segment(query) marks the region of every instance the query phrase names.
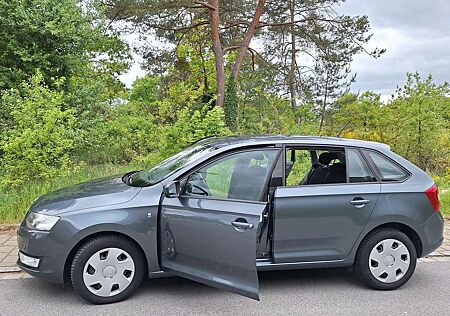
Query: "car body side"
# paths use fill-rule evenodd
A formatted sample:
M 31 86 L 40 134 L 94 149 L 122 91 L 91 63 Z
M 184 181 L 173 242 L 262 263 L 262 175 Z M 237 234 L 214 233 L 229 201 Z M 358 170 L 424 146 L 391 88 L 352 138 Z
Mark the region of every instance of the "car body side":
M 86 205 L 84 209 L 70 210 L 66 212 L 50 232 L 31 230 L 22 225 L 19 231 L 19 250 L 32 256 L 44 258 L 38 271 L 19 263 L 21 268 L 32 274 L 56 283 L 63 283 L 67 280 L 71 261 L 76 250 L 88 239 L 98 234 L 113 232 L 127 237 L 138 245 L 146 259 L 148 276 L 152 278 L 166 275 L 160 266 L 158 231 L 160 205 L 163 198 L 163 186 L 185 175 L 198 164 L 229 151 L 266 146 L 275 146 L 281 149 L 285 146 L 305 145 L 318 146 L 315 138 L 274 140 L 270 138 L 264 141 L 246 142 L 245 144 L 230 141 L 217 147 L 216 151 L 208 154 L 197 161 L 175 172 L 161 182 L 149 187 L 138 188 L 135 196 L 130 200 L 122 203 L 90 207 Z M 412 163 L 390 151 L 387 146 L 375 143 L 352 141 L 345 142 L 340 139 L 325 139 L 318 145 L 363 148 L 379 152 L 395 161 L 407 169 L 411 174 L 409 178 L 401 182 L 382 183 L 379 197 L 374 208 L 347 257 L 339 260 L 324 260 L 309 262 L 274 263 L 269 261 L 255 262 L 259 270 L 339 267 L 352 266 L 359 244 L 368 233 L 381 226 L 393 226 L 405 232 L 413 241 L 418 251 L 418 256 L 425 256 L 439 247 L 442 241 L 443 220 L 441 214 L 433 209 L 424 192 L 433 185 L 433 180 Z M 29 245 L 26 241 L 31 237 L 35 241 Z M 46 236 L 44 244 L 38 241 Z M 359 184 L 345 184 L 351 187 Z

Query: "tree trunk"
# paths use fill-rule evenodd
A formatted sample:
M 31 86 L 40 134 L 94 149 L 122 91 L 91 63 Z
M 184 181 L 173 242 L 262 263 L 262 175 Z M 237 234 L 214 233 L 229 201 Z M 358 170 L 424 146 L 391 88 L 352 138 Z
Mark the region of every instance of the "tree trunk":
M 296 92 L 296 82 L 295 78 L 296 64 L 296 44 L 295 27 L 294 23 L 295 19 L 295 0 L 291 0 L 290 13 L 290 22 L 292 23 L 290 28 L 291 36 L 291 63 L 290 67 L 289 80 L 290 98 L 292 108 L 296 113 L 298 109 L 296 97 L 297 97 Z
M 211 30 L 211 36 L 213 45 L 212 49 L 215 57 L 216 79 L 216 92 L 217 96 L 216 105 L 222 107 L 223 107 L 224 103 L 225 91 L 225 81 L 224 62 L 222 46 L 220 38 L 219 25 L 220 25 L 219 10 L 219 0 L 208 0 L 208 4 L 215 9 L 209 9 L 209 13 Z
M 243 63 L 244 58 L 248 52 L 250 42 L 254 35 L 259 24 L 260 18 L 263 13 L 265 8 L 266 0 L 259 0 L 253 19 L 249 26 L 246 34 L 242 44 L 239 51 L 237 58 L 233 66 L 232 74 L 234 79 L 238 79 L 237 78 L 240 72 L 241 67 Z
M 324 122 L 324 118 L 327 104 L 328 88 L 328 74 L 327 72 L 325 87 L 323 104 L 322 107 L 321 116 L 319 128 L 319 135 L 321 135 L 322 130 Z

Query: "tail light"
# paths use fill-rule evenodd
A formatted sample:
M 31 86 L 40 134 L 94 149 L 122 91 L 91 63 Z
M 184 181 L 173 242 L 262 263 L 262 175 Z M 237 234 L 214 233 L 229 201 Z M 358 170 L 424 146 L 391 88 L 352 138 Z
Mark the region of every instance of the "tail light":
M 425 192 L 432 206 L 435 211 L 439 211 L 440 207 L 439 196 L 438 187 L 435 185 L 432 186 L 432 187 L 427 190 Z

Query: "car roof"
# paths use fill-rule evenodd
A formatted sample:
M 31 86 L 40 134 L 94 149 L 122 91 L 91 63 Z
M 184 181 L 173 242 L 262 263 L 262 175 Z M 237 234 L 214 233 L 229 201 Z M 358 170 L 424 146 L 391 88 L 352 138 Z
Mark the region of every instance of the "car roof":
M 201 140 L 197 143 L 208 145 L 217 148 L 232 147 L 234 148 L 239 147 L 259 145 L 282 144 L 299 144 L 323 146 L 341 146 L 360 147 L 386 150 L 390 150 L 389 146 L 385 144 L 377 142 L 342 138 L 338 137 L 318 136 L 287 135 L 258 135 L 256 136 L 223 137 L 212 137 Z

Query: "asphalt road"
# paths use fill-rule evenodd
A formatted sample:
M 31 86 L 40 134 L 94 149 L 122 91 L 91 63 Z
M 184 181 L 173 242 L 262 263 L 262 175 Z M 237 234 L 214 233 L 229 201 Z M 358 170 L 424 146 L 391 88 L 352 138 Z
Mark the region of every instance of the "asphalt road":
M 71 287 L 63 288 L 34 279 L 0 280 L 0 315 L 9 315 L 124 315 L 251 315 L 401 315 L 450 315 L 450 262 L 435 262 L 433 263 L 419 263 L 412 279 L 403 287 L 395 291 L 387 292 L 373 291 L 359 284 L 348 271 L 341 269 L 311 270 L 268 272 L 260 273 L 260 302 L 256 301 L 179 278 L 169 278 L 145 281 L 132 298 L 116 304 L 97 306 L 87 304 L 76 296 Z

